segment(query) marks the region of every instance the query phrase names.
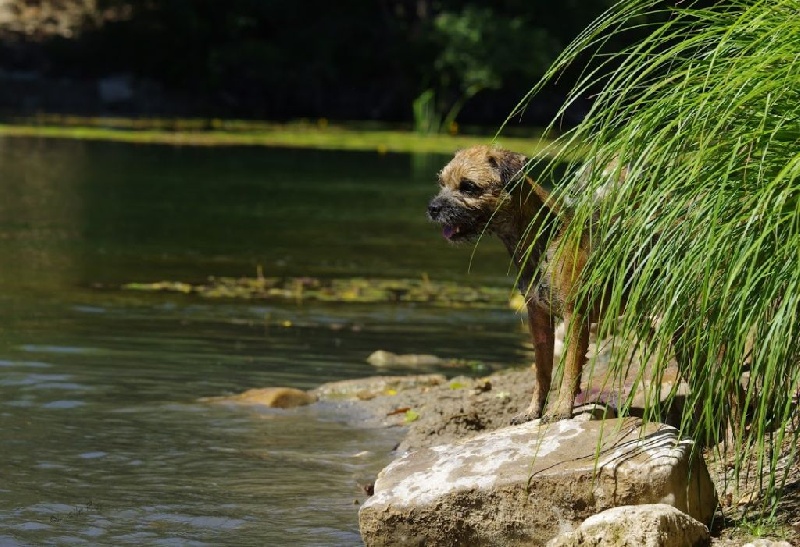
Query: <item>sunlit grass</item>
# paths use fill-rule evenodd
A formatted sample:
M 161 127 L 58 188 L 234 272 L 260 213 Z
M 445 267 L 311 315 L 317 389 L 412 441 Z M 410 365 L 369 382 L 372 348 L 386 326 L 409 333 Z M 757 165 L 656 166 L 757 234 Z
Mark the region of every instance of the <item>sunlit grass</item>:
M 569 158 L 565 153 L 578 143 L 588 143 L 591 170 L 581 172 L 575 162 L 558 196 L 574 204 L 575 215 L 563 250 L 589 225 L 594 248 L 591 262 L 584 271 L 579 299 L 602 299 L 607 312 L 598 334 L 616 334 L 614 375 L 623 376 L 631 348 L 665 365 L 677 345 L 687 362 L 681 373 L 692 389 L 682 419 L 683 431 L 713 444 L 725 440 L 727 430 L 719 425 L 731 419 L 734 435 L 726 446 L 739 476 L 760 477 L 762 468 L 770 471 L 759 485 L 763 491 L 761 509 L 773 509 L 781 491 L 785 459 L 794 459 L 797 448 L 796 408 L 800 379 L 800 77 L 800 0 L 730 1 L 706 9 L 684 7 L 667 12 L 644 41 L 613 57 L 598 55 L 564 106 L 582 97 L 590 89 L 601 89 L 591 112 L 580 126 L 554 140 L 552 157 L 539 157 L 537 170 Z M 610 35 L 641 25 L 641 14 L 652 14 L 663 4 L 648 0 L 625 0 L 602 17 L 570 46 L 552 68 L 546 79 L 555 79 L 564 67 L 601 47 Z M 628 170 L 626 182 L 614 184 L 621 172 L 602 175 L 602 168 L 618 157 Z M 652 403 L 646 417 L 659 420 L 664 409 Z M 605 185 L 606 197 L 599 205 L 593 195 Z M 750 379 L 738 393 L 747 361 Z M 742 412 L 732 407 L 738 399 Z
M 460 148 L 493 141 L 489 131 L 484 135 L 473 133 L 458 135 L 420 135 L 409 130 L 394 129 L 365 124 L 334 124 L 323 119 L 312 122 L 299 122 L 284 124 L 238 120 L 95 118 L 53 115 L 42 115 L 34 118 L 22 119 L 0 125 L 0 136 L 100 140 L 135 143 L 192 146 L 259 146 L 372 151 L 380 153 L 399 152 L 449 154 Z M 546 149 L 550 141 L 535 136 L 525 137 L 507 136 L 500 141 L 503 146 L 534 155 Z

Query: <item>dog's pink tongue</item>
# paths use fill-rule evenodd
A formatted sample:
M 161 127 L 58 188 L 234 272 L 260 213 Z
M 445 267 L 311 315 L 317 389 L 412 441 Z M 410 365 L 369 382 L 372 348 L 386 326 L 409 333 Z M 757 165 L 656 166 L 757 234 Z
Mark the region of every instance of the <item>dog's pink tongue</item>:
M 451 239 L 455 232 L 455 228 L 451 226 L 445 226 L 443 227 L 442 232 L 443 237 L 447 239 Z

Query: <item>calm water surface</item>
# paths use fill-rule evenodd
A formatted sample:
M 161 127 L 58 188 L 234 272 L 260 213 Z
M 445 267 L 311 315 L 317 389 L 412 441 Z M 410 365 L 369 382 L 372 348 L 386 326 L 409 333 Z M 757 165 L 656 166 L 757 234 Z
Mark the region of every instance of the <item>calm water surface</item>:
M 309 389 L 323 382 L 375 374 L 364 358 L 377 349 L 518 364 L 526 360 L 519 320 L 508 310 L 445 310 L 415 306 L 213 301 L 178 295 L 127 293 L 114 288 L 127 281 L 201 281 L 212 275 L 254 275 L 259 267 L 269 276 L 287 276 L 429 278 L 509 286 L 507 259 L 495 241 L 481 244 L 470 265 L 470 249 L 449 247 L 423 216 L 426 202 L 435 189 L 435 174 L 447 157 L 232 148 L 220 149 L 181 148 L 0 138 L 0 515 L 0 545 L 360 545 L 357 522 L 358 481 L 369 481 L 388 461 L 400 432 L 370 428 L 350 412 L 322 403 L 292 411 L 205 405 L 196 399 L 275 384 Z

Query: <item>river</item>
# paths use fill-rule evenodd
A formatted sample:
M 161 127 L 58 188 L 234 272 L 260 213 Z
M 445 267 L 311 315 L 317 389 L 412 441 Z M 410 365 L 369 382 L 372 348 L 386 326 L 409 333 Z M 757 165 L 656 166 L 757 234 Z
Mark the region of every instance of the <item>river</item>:
M 406 304 L 348 304 L 205 299 L 190 295 L 121 291 L 122 283 L 171 280 L 195 283 L 212 276 L 285 276 L 431 279 L 510 287 L 508 260 L 497 241 L 484 241 L 477 248 L 449 246 L 425 217 L 426 202 L 435 191 L 436 172 L 448 159 L 438 156 L 250 148 L 194 148 L 29 139 L 0 139 L 0 545 L 360 545 L 356 511 L 364 496 L 357 483 L 370 481 L 389 460 L 400 432 L 372 428 L 337 407 L 322 402 L 292 411 L 198 403 L 200 397 L 231 394 L 255 387 L 286 386 L 307 389 L 323 382 L 377 374 L 365 359 L 375 349 L 513 364 L 525 362 L 524 337 L 519 318 L 507 309 L 456 309 Z

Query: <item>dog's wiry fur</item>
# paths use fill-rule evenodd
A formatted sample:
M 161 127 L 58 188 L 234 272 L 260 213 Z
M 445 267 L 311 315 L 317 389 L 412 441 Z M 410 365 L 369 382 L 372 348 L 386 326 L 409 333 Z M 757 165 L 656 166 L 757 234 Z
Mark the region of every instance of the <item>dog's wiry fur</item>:
M 575 305 L 573 294 L 580 274 L 589 256 L 589 244 L 585 239 L 566 252 L 555 254 L 569 217 L 551 202 L 548 192 L 523 174 L 527 159 L 521 154 L 488 146 L 477 146 L 461 151 L 444 167 L 439 176 L 440 192 L 429 204 L 428 216 L 443 226 L 443 235 L 450 241 L 472 241 L 484 233 L 496 235 L 506 247 L 519 271 L 518 286 L 525 297 L 535 358 L 534 368 L 536 381 L 531 403 L 527 410 L 513 419 L 514 424 L 542 417 L 548 421 L 570 418 L 576 395 L 580 388 L 581 375 L 588 347 L 590 322 L 597 320 L 597 310 L 586 311 Z M 565 341 L 567 346 L 563 375 L 557 399 L 549 404 L 547 414 L 543 413 L 552 378 L 555 319 L 562 316 L 567 326 Z

